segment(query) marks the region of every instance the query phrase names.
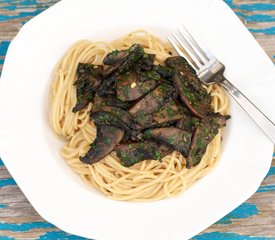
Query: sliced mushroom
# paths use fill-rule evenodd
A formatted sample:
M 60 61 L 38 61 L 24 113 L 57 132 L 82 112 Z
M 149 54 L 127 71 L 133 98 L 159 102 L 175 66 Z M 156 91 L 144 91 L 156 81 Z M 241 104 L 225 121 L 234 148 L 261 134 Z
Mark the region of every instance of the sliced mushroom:
M 207 126 L 201 125 L 195 131 L 193 135 L 189 154 L 186 160 L 186 166 L 187 168 L 191 168 L 199 164 L 206 150 L 208 145 L 214 138 L 218 132 L 218 129 Z
M 145 138 L 152 139 L 158 142 L 166 145 L 173 149 L 178 151 L 184 155 L 186 157 L 188 156 L 192 135 L 192 134 L 177 128 L 173 127 L 169 127 L 167 128 L 156 128 L 148 130 L 144 133 Z
M 181 99 L 189 110 L 191 111 L 193 115 L 201 119 L 205 117 L 203 116 L 211 111 L 211 97 L 203 86 L 202 82 L 197 77 L 195 72 L 184 58 L 180 57 L 173 57 L 166 60 L 166 64 L 174 69 L 172 80 L 176 88 Z
M 75 106 L 73 107 L 72 112 L 76 113 L 77 112 L 86 107 L 89 103 L 90 102 L 92 102 L 94 96 L 93 92 L 86 91 L 82 90 L 84 91 L 77 91 L 78 96 L 77 97 L 77 102 Z
M 110 66 L 105 72 L 105 78 L 107 78 L 111 75 L 113 74 L 116 76 L 118 76 L 126 72 L 143 56 L 144 52 L 143 48 L 138 44 L 134 44 L 127 50 L 126 51 L 127 53 L 124 58 L 123 58 L 118 62 Z
M 148 115 L 149 115 L 156 111 L 172 96 L 175 91 L 174 87 L 169 84 L 163 83 L 155 89 L 149 93 L 143 98 L 134 105 L 129 111 L 135 118 L 136 121 L 142 125 L 144 124 L 148 124 Z
M 150 91 L 156 87 L 157 83 L 155 80 L 139 81 L 139 77 L 137 72 L 135 71 L 129 71 L 131 72 L 127 72 L 122 75 L 118 76 L 116 79 L 116 88 L 117 98 L 121 100 L 122 101 L 132 101 L 137 99 L 148 93 Z
M 218 129 L 223 127 L 226 125 L 226 121 L 231 117 L 228 115 L 222 115 L 218 113 L 211 113 L 206 115 L 206 116 L 201 122 L 196 129 L 193 135 L 189 156 L 188 156 L 186 165 L 189 169 L 190 168 L 199 164 L 206 150 L 208 145 L 214 138 L 217 134 L 218 133 Z
M 116 77 L 126 72 L 143 56 L 144 52 L 143 48 L 138 44 L 133 44 L 127 51 L 126 49 L 127 55 L 118 62 L 112 65 L 111 65 L 105 70 L 104 79 L 99 87 L 97 92 L 99 96 L 102 96 L 110 94 L 115 94 L 114 84 L 115 82 Z
M 119 63 L 125 59 L 125 57 L 129 56 L 128 55 L 128 52 L 125 50 L 117 51 L 119 50 L 115 50 L 110 53 L 109 52 L 105 58 L 104 57 L 103 63 L 106 65 L 113 65 Z
M 112 126 L 97 126 L 97 135 L 95 140 L 91 145 L 91 147 L 84 157 L 80 157 L 80 161 L 87 164 L 92 164 L 101 160 L 102 159 L 111 152 L 112 152 L 115 146 L 122 140 L 124 132 L 123 130 L 116 128 Z
M 74 84 L 76 88 L 77 98 L 77 103 L 73 109 L 74 110 L 71 111 L 76 112 L 82 109 L 87 106 L 89 102 L 92 102 L 95 94 L 95 92 L 101 82 L 100 71 L 98 67 L 93 65 L 94 64 L 88 64 L 80 63 L 77 70 L 78 78 Z
M 116 147 L 116 152 L 122 164 L 123 165 L 127 167 L 131 166 L 135 164 L 144 160 L 157 160 L 161 161 L 162 158 L 171 152 L 171 150 L 165 146 L 161 146 L 155 142 L 153 141 L 145 141 L 143 142 L 139 142 L 122 144 Z

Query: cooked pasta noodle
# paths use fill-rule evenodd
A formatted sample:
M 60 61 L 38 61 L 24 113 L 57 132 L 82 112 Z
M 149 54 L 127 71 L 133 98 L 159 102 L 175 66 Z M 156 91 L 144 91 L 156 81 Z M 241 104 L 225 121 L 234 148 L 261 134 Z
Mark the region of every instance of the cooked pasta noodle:
M 73 44 L 57 66 L 55 77 L 52 83 L 50 93 L 50 120 L 52 128 L 57 135 L 66 141 L 65 145 L 61 150 L 61 154 L 73 170 L 80 175 L 84 182 L 94 187 L 104 194 L 113 199 L 128 201 L 144 201 L 157 200 L 178 195 L 196 181 L 210 172 L 218 162 L 220 154 L 221 134 L 221 129 L 211 143 L 209 144 L 200 164 L 188 170 L 185 165 L 185 159 L 180 153 L 175 151 L 163 158 L 163 162 L 148 160 L 143 161 L 130 167 L 125 167 L 121 165 L 114 151 L 100 161 L 91 165 L 83 164 L 78 157 L 85 155 L 89 148 L 90 143 L 96 138 L 96 129 L 94 124 L 89 118 L 89 113 L 92 108 L 92 102 L 84 109 L 76 113 L 72 113 L 72 109 L 75 105 L 77 101 L 75 89 L 73 85 L 76 79 L 76 71 L 79 63 L 92 63 L 96 65 L 102 64 L 104 57 L 110 52 L 116 49 L 120 50 L 129 48 L 133 43 L 140 43 L 146 52 L 156 54 L 156 62 L 162 65 L 166 58 L 171 56 L 172 48 L 167 44 L 165 44 L 159 39 L 142 30 L 138 30 L 110 43 L 104 42 L 94 42 L 87 40 L 82 40 Z M 212 97 L 212 106 L 214 111 L 223 114 L 227 113 L 228 109 L 228 99 L 223 89 L 216 85 L 212 85 L 207 88 Z

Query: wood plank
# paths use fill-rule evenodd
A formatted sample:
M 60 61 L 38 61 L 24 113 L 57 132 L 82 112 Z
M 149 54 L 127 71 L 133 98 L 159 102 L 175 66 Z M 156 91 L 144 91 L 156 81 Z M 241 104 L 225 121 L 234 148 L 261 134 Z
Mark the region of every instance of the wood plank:
M 247 239 L 253 236 L 275 239 L 275 159 L 273 159 L 272 167 L 268 176 L 263 182 L 257 193 L 232 212 L 194 238 L 195 239 L 219 239 L 227 237 L 229 239 Z M 15 184 L 7 170 L 0 161 L 0 237 L 6 237 L 20 239 L 32 239 L 36 238 L 49 239 L 80 239 L 64 232 L 44 221 L 29 203 L 19 188 Z M 275 62 L 275 4 L 274 0 L 226 0 L 229 6 L 235 11 L 246 26 L 253 34 L 259 43 L 265 50 L 270 58 Z M 6 46 L 13 38 L 25 22 L 39 12 L 54 4 L 58 0 L 29 0 L 21 1 L 19 0 L 7 1 L 0 0 L 0 73 L 5 53 Z

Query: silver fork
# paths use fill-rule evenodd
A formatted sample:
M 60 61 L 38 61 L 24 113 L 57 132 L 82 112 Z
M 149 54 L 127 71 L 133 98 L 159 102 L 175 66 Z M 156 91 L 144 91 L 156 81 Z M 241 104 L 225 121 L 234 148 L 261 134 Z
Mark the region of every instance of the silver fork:
M 242 93 L 231 83 L 224 77 L 224 73 L 225 67 L 213 54 L 204 47 L 200 46 L 184 26 L 183 26 L 178 29 L 178 33 L 173 32 L 173 40 L 170 36 L 168 39 L 176 51 L 180 56 L 185 58 L 194 69 L 195 69 L 200 80 L 206 84 L 220 84 L 235 100 L 242 108 L 255 122 L 269 138 L 275 145 L 275 126 L 273 122 L 269 119 Z M 178 46 L 181 46 L 187 53 L 182 52 Z

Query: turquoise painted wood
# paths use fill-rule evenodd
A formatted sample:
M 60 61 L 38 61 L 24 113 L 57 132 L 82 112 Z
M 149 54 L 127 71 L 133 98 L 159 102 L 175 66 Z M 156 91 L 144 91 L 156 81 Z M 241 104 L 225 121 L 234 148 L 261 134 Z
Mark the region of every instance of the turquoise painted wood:
M 249 239 L 258 240 L 275 239 L 275 156 L 273 153 L 273 163 L 268 174 L 256 193 L 248 200 L 212 226 L 193 238 L 195 240 L 204 240 L 229 239 L 244 240 Z M 6 169 L 0 158 L 0 240 L 21 239 L 85 239 L 64 232 L 42 219 L 29 204 Z M 270 57 L 275 62 L 275 0 L 224 0 L 235 12 L 246 25 L 251 32 L 265 49 Z M 10 1 L 0 0 L 0 73 L 7 49 L 11 40 L 16 34 L 20 27 L 27 21 L 58 1 L 56 0 L 12 0 Z

